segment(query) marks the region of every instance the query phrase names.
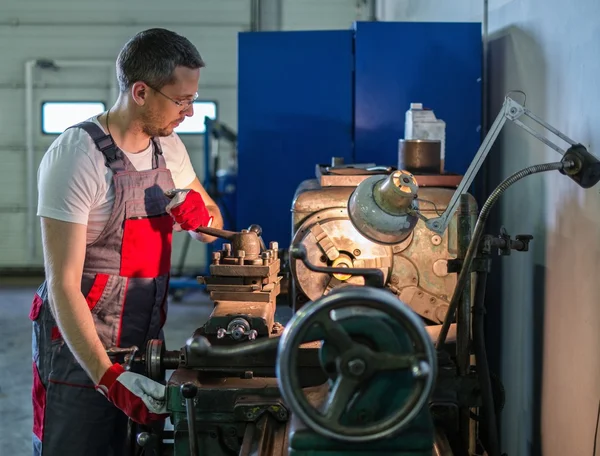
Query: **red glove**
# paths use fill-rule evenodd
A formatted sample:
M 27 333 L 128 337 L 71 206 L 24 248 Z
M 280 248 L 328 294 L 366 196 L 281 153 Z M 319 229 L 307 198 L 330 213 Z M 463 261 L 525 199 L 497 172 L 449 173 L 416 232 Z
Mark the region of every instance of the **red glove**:
M 165 418 L 169 416 L 166 405 L 166 390 L 165 386 L 142 375 L 126 371 L 121 364 L 116 363 L 106 371 L 96 388 L 116 406 L 134 421 L 140 424 L 147 425 Z
M 213 217 L 209 213 L 201 195 L 192 189 L 187 191 L 178 191 L 167 206 L 166 210 L 174 219 L 176 223 L 180 225 L 183 230 L 192 231 L 199 227 L 207 227 L 211 225 Z

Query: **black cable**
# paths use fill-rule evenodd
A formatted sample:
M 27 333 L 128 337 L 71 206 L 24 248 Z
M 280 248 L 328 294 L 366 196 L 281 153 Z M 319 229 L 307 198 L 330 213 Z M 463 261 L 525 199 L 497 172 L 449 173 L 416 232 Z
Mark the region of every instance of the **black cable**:
M 593 451 L 593 455 L 591 456 L 596 456 L 597 443 L 598 435 L 598 430 L 600 422 L 600 400 L 599 402 L 598 409 L 596 426 L 595 433 Z
M 485 344 L 484 324 L 485 306 L 485 295 L 487 279 L 487 272 L 478 272 L 477 275 L 475 299 L 473 310 L 473 343 L 476 360 L 476 367 L 479 379 L 481 391 L 482 401 L 481 413 L 482 413 L 484 428 L 486 431 L 486 449 L 489 456 L 500 456 L 500 448 L 496 415 L 491 377 L 489 369 Z
M 519 180 L 532 174 L 562 169 L 573 166 L 572 162 L 567 160 L 563 162 L 559 162 L 530 166 L 512 175 L 506 179 L 493 191 L 484 204 L 477 220 L 473 234 L 463 261 L 455 289 L 444 321 L 437 340 L 436 347 L 439 351 L 443 347 L 452 321 L 453 321 L 457 307 L 471 273 L 471 267 L 482 236 L 486 221 L 493 206 L 504 192 L 513 184 Z

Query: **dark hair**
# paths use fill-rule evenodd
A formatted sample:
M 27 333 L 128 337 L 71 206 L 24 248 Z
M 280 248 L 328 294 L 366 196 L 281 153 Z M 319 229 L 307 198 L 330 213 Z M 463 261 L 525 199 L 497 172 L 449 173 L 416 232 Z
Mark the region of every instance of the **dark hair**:
M 176 67 L 183 66 L 193 69 L 202 68 L 205 64 L 195 46 L 186 38 L 166 29 L 154 28 L 138 33 L 126 43 L 118 55 L 116 65 L 117 77 L 121 92 L 126 92 L 136 81 L 142 81 L 157 90 L 173 81 L 173 73 Z

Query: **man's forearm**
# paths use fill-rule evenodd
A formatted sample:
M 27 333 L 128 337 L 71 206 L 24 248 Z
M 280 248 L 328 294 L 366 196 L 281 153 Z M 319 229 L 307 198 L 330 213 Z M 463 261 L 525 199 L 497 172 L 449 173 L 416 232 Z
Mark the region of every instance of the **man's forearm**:
M 78 288 L 60 285 L 50 286 L 51 306 L 59 330 L 74 356 L 96 385 L 102 376 L 113 363 L 108 356 L 102 343 L 97 334 L 93 318 L 83 294 Z

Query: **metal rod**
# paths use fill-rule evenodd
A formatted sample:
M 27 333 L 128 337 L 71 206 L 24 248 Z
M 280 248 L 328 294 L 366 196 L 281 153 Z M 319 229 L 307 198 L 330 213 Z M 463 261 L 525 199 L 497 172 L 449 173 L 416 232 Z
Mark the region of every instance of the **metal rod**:
M 457 308 L 456 353 L 458 375 L 462 377 L 467 375 L 469 371 L 470 363 L 471 311 L 471 273 L 466 278 Z M 467 210 L 461 211 L 462 213 L 457 217 L 458 258 L 462 259 L 466 258 L 469 245 L 471 241 L 472 227 L 471 215 L 468 210 L 468 195 L 462 195 L 461 200 L 461 206 L 467 206 Z M 470 445 L 470 409 L 466 407 L 461 407 L 459 414 L 459 430 L 463 444 L 467 449 Z
M 192 456 L 199 456 L 196 429 L 195 408 L 194 399 L 197 395 L 198 389 L 196 385 L 192 383 L 184 383 L 180 388 L 180 392 L 185 399 L 186 409 L 186 416 L 188 427 L 188 435 L 190 454 Z
M 443 430 L 439 429 L 436 429 L 434 441 L 433 456 L 454 456 L 449 442 Z
M 195 456 L 199 454 L 198 451 L 197 439 L 195 427 L 195 419 L 194 398 L 186 398 L 186 417 L 188 422 L 190 455 Z
M 471 275 L 468 275 L 464 283 L 464 288 L 457 309 L 457 325 L 456 344 L 458 372 L 460 376 L 466 376 L 469 370 L 470 358 L 469 350 L 471 331 L 471 297 L 472 293 L 471 286 Z M 472 231 L 472 226 L 471 215 L 467 210 L 458 217 L 457 224 L 458 250 L 457 255 L 459 259 L 465 259 L 471 239 Z M 468 205 L 467 195 L 463 195 L 463 199 L 462 204 Z
M 486 158 L 502 128 L 507 119 L 506 115 L 508 102 L 509 98 L 506 98 L 502 108 L 491 127 L 489 132 L 482 143 L 469 167 L 465 173 L 458 188 L 454 193 L 447 207 L 442 216 L 430 219 L 426 222 L 426 226 L 433 231 L 442 234 L 446 229 L 456 210 L 460 200 L 461 195 L 470 187 L 476 175 Z
M 552 126 L 526 108 L 523 113 L 539 124 L 547 129 L 566 142 L 572 145 L 576 145 L 577 143 Z
M 28 261 L 33 264 L 36 254 L 35 221 L 36 180 L 35 177 L 35 152 L 33 144 L 33 71 L 36 64 L 36 60 L 30 60 L 25 63 L 25 133 L 26 155 L 26 177 L 27 199 L 27 211 L 26 226 L 28 242 Z
M 519 120 L 514 120 L 513 122 L 520 127 L 545 144 L 562 155 L 564 155 L 565 151 L 546 138 L 536 131 Z

